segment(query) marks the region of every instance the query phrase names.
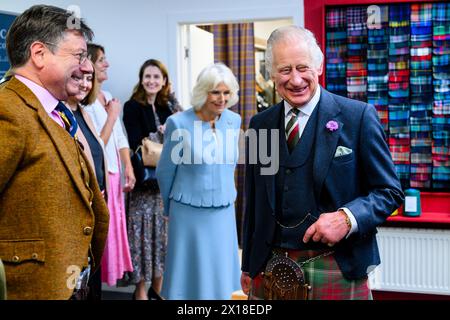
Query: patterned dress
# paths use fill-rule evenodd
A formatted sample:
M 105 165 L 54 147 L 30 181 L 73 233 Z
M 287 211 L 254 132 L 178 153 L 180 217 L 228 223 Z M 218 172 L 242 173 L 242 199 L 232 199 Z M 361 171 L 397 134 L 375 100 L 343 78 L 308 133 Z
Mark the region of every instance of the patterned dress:
M 155 277 L 161 277 L 164 270 L 164 260 L 166 255 L 168 219 L 163 214 L 163 207 L 161 195 L 158 187 L 146 188 L 138 188 L 129 194 L 128 205 L 128 215 L 127 220 L 129 244 L 131 253 L 133 268 L 133 272 L 128 272 L 124 280 L 130 284 L 135 284 L 143 280 L 149 282 Z

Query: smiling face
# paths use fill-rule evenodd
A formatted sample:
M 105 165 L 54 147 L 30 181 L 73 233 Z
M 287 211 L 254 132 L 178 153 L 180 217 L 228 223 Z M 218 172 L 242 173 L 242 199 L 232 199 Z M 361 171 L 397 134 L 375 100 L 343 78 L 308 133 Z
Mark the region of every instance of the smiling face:
M 92 89 L 94 80 L 93 77 L 93 68 L 92 71 L 88 73 L 85 73 L 82 80 L 80 84 L 80 92 L 75 97 L 78 102 L 80 102 L 84 99 L 85 99 Z
M 98 49 L 98 55 L 97 59 L 94 63 L 95 70 L 97 75 L 97 81 L 100 83 L 108 79 L 107 69 L 109 68 L 109 63 L 106 58 L 105 54 L 102 50 Z
M 297 107 L 301 107 L 311 100 L 319 84 L 319 77 L 322 73 L 322 65 L 319 67 L 315 67 L 310 56 L 310 51 L 302 42 L 297 42 L 279 41 L 273 48 L 273 60 L 272 79 L 275 83 L 276 88 L 280 96 L 288 102 L 292 106 Z
M 157 94 L 163 87 L 166 83 L 167 79 L 163 75 L 161 71 L 158 67 L 150 65 L 144 69 L 142 77 L 142 81 L 141 83 L 148 97 L 152 96 L 156 96 Z
M 225 109 L 228 102 L 230 98 L 231 92 L 228 86 L 222 82 L 217 87 L 212 90 L 208 92 L 207 98 L 202 108 L 201 107 L 201 112 L 205 114 L 209 119 L 213 119 L 221 114 Z
M 42 68 L 39 74 L 39 79 L 44 87 L 56 98 L 60 100 L 67 100 L 68 97 L 77 95 L 80 91 L 80 82 L 82 81 L 84 73 L 88 72 L 91 66 L 86 58 L 80 65 L 80 54 L 86 53 L 86 43 L 84 37 L 75 32 L 66 32 L 65 36 L 56 44 L 54 45 L 48 45 L 47 50 L 44 55 Z M 53 53 L 49 48 L 54 46 Z

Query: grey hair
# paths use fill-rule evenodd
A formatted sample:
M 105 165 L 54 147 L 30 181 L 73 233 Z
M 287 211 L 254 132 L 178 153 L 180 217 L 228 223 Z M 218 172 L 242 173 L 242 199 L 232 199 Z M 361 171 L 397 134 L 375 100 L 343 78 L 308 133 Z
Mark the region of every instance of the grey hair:
M 93 31 L 86 25 L 82 19 L 76 18 L 72 12 L 54 6 L 44 5 L 35 5 L 26 10 L 14 20 L 6 36 L 6 45 L 9 59 L 12 68 L 21 67 L 30 59 L 30 48 L 33 42 L 38 41 L 49 44 L 57 44 L 65 37 L 65 32 L 72 31 L 78 32 L 87 40 L 92 40 L 93 36 Z M 75 18 L 74 27 L 70 26 Z M 52 45 L 49 49 L 53 51 L 54 49 Z
M 234 105 L 238 102 L 239 98 L 238 94 L 239 88 L 238 82 L 232 71 L 224 64 L 219 62 L 219 63 L 210 64 L 201 71 L 198 77 L 192 93 L 191 104 L 195 111 L 199 111 L 205 103 L 209 92 L 218 87 L 222 82 L 230 89 L 230 98 L 225 106 L 228 108 Z
M 321 50 L 313 33 L 307 29 L 294 25 L 289 26 L 285 26 L 278 28 L 272 32 L 267 42 L 267 47 L 266 51 L 265 64 L 268 71 L 272 74 L 273 70 L 273 47 L 278 43 L 283 41 L 294 42 L 298 41 L 300 42 L 304 42 L 309 50 L 309 53 L 314 67 L 319 68 L 322 64 L 324 60 L 324 56 L 322 50 Z

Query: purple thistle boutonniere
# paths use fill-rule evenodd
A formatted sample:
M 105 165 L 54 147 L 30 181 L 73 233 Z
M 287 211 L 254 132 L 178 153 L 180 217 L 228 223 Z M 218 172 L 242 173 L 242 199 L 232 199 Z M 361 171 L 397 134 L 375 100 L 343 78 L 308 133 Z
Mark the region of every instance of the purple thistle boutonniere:
M 327 122 L 326 127 L 330 132 L 336 131 L 339 127 L 338 123 L 336 121 L 332 120 Z

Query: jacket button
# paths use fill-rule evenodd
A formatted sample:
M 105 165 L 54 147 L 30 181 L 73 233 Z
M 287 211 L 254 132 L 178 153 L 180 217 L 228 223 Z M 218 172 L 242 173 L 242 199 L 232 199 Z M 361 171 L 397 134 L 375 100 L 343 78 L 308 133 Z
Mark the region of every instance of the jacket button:
M 90 227 L 85 227 L 83 230 L 84 235 L 90 235 L 92 232 L 92 228 Z
M 291 174 L 292 173 L 291 169 L 286 169 L 285 172 L 287 174 Z
M 289 189 L 288 185 L 287 187 L 286 185 L 284 188 L 284 191 L 288 191 Z
M 12 261 L 17 263 L 17 262 L 21 261 L 20 260 L 19 256 L 16 255 L 12 257 Z

